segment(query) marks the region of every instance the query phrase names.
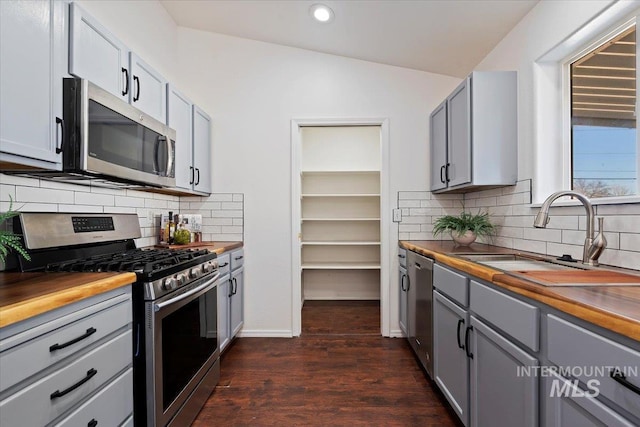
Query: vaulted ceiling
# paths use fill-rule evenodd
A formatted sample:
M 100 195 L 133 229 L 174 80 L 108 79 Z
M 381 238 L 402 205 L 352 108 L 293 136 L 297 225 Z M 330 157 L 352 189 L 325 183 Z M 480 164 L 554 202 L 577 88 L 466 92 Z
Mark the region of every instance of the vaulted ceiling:
M 217 0 L 162 0 L 161 3 L 179 26 L 359 59 L 464 78 L 535 5 L 539 0 L 406 0 L 355 1 L 319 0 L 315 1 L 295 0 L 247 0 L 239 1 Z M 334 10 L 335 18 L 331 23 L 315 23 L 310 14 L 310 6 L 321 2 Z

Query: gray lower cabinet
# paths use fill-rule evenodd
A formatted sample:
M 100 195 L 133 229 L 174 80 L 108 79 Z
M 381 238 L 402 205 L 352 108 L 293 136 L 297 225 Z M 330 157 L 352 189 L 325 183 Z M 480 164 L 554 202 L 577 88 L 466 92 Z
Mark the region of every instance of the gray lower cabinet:
M 408 293 L 410 284 L 408 275 L 406 267 L 399 266 L 399 278 L 398 276 L 399 284 L 399 326 L 404 336 L 407 336 L 407 325 L 408 317 L 407 319 L 408 297 Z
M 553 373 L 544 378 L 545 404 L 545 427 L 571 427 L 575 426 L 584 427 L 632 427 L 637 425 L 622 416 L 593 397 L 593 389 L 583 390 L 575 380 L 570 380 Z
M 218 287 L 218 333 L 220 348 L 221 352 L 225 350 L 231 341 L 238 333 L 241 330 L 244 323 L 244 249 L 239 249 L 219 257 L 220 273 L 220 277 Z
M 71 426 L 80 425 L 121 425 L 132 416 L 133 404 L 132 358 L 133 354 L 131 291 L 127 286 L 61 308 L 0 329 L 0 423 L 3 427 L 51 425 Z
M 538 425 L 538 378 L 534 375 L 519 375 L 519 369 L 538 366 L 538 360 L 521 349 L 504 337 L 472 315 L 471 320 L 471 336 L 469 354 L 471 361 L 470 378 L 471 426 L 512 427 L 534 427 Z
M 434 379 L 453 409 L 465 426 L 469 425 L 469 360 L 466 353 L 465 334 L 469 319 L 468 312 L 447 298 L 438 291 L 434 291 Z

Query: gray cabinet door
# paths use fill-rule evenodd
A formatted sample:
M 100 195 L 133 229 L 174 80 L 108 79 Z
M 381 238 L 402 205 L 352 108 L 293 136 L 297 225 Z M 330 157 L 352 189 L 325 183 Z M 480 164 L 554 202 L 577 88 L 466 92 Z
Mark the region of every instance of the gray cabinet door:
M 217 320 L 218 334 L 218 341 L 221 353 L 224 350 L 230 341 L 229 325 L 230 321 L 229 316 L 229 312 L 230 276 L 228 275 L 219 279 L 217 287 L 217 300 L 218 316 Z
M 168 107 L 167 122 L 168 126 L 176 131 L 175 160 L 175 170 L 176 186 L 185 189 L 191 190 L 193 185 L 195 172 L 192 166 L 193 158 L 192 115 L 192 105 L 191 101 L 180 93 L 172 84 L 167 84 L 167 95 Z
M 431 187 L 431 191 L 439 190 L 447 187 L 445 171 L 447 160 L 447 102 L 445 101 L 433 111 L 430 117 L 430 145 Z
M 62 118 L 62 78 L 64 74 L 64 61 L 66 50 L 64 46 L 64 13 L 65 3 L 46 0 L 24 2 L 0 0 L 0 159 L 28 165 L 55 169 L 60 168 L 61 156 L 56 153 L 56 147 L 60 145 L 62 136 L 55 118 Z
M 468 315 L 466 311 L 455 304 L 437 291 L 434 291 L 434 379 L 458 416 L 465 426 L 469 423 L 469 360 L 466 354 L 464 340 L 466 328 L 468 324 Z
M 202 110 L 194 104 L 193 109 L 193 165 L 195 169 L 195 175 L 194 190 L 205 193 L 211 193 L 212 187 L 211 162 L 211 118 Z
M 523 369 L 539 365 L 538 360 L 525 352 L 471 315 L 471 368 L 470 372 L 471 426 L 513 427 L 534 427 L 538 425 L 538 376 L 533 374 L 527 376 Z
M 69 55 L 69 72 L 75 76 L 87 79 L 102 88 L 128 102 L 131 91 L 130 83 L 129 54 L 128 48 L 121 42 L 107 29 L 74 2 L 70 6 Z M 161 117 L 160 121 L 165 122 L 165 117 Z
M 629 427 L 638 425 L 624 418 L 608 407 L 591 396 L 595 392 L 591 390 L 582 390 L 577 384 L 553 373 L 544 379 L 545 385 L 544 403 L 545 427 Z
M 446 171 L 445 175 L 448 182 L 448 186 L 451 187 L 471 182 L 471 133 L 470 122 L 471 110 L 470 112 L 471 81 L 468 77 L 448 98 L 448 142 L 447 146 L 448 154 Z
M 244 267 L 242 267 L 232 272 L 231 276 L 230 291 L 230 334 L 231 338 L 235 337 L 242 327 L 243 326 L 244 316 L 243 302 L 244 298 Z
M 407 337 L 407 315 L 408 293 L 409 280 L 406 268 L 400 267 L 399 268 L 399 325 L 402 332 Z
M 166 121 L 166 87 L 167 81 L 155 70 L 134 53 L 130 51 L 130 84 L 131 90 L 130 103 L 137 108 L 159 121 L 165 123 Z

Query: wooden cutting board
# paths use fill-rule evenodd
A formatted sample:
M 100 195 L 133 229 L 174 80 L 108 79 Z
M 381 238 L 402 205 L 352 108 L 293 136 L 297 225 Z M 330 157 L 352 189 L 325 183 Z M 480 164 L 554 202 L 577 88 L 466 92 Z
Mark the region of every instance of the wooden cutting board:
M 593 285 L 614 283 L 629 284 L 635 284 L 640 285 L 640 276 L 636 276 L 610 271 L 603 271 L 583 270 L 579 271 L 567 270 L 561 271 L 519 271 L 518 274 L 540 282 L 544 282 L 552 285 L 556 284 L 560 286 L 567 283 L 593 284 Z

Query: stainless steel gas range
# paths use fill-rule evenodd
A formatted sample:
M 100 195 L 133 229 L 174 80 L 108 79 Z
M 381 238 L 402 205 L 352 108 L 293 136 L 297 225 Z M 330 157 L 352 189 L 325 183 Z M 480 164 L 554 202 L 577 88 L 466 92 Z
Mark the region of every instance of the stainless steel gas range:
M 31 257 L 31 261 L 20 260 L 20 270 L 27 271 L 104 272 L 109 271 L 136 272 L 138 281 L 133 285 L 134 418 L 136 426 L 188 426 L 196 416 L 219 380 L 219 347 L 217 331 L 217 296 L 216 281 L 219 275 L 216 254 L 205 250 L 145 249 L 136 248 L 134 239 L 141 236 L 138 217 L 134 214 L 91 214 L 23 213 L 14 222 L 14 231 L 23 235 L 25 245 Z

